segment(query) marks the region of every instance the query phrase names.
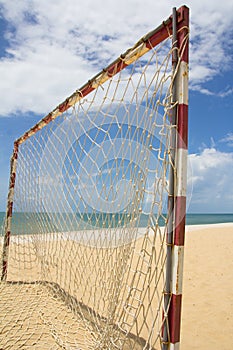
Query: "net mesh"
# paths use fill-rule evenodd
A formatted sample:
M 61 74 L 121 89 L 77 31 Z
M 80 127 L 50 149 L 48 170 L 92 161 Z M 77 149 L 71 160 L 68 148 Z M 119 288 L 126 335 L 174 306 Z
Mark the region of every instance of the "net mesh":
M 170 152 L 170 134 L 173 127 L 168 120 L 172 107 L 172 87 L 173 83 L 171 37 L 150 50 L 133 62 L 130 55 L 121 61 L 128 66 L 102 84 L 98 79 L 93 83 L 95 89 L 87 97 L 81 98 L 69 109 L 19 145 L 8 261 L 7 280 L 0 283 L 1 305 L 1 317 L 0 348 L 5 349 L 125 349 L 160 349 L 163 323 L 163 296 L 166 255 L 166 244 L 165 235 L 167 222 L 168 170 L 171 165 Z

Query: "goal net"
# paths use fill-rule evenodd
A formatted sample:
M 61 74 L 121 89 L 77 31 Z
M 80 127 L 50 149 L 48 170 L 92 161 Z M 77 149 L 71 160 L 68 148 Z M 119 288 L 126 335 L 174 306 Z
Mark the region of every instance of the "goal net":
M 169 311 L 172 303 L 172 291 L 166 288 L 171 284 L 172 268 L 170 264 L 173 242 L 168 242 L 175 229 L 182 226 L 184 215 L 169 204 L 169 198 L 173 198 L 173 202 L 179 202 L 176 190 L 179 156 L 176 149 L 183 141 L 179 131 L 177 118 L 180 107 L 178 82 L 184 83 L 182 68 L 188 41 L 188 30 L 184 17 L 185 7 L 177 12 L 176 22 L 178 38 L 173 40 L 174 24 L 171 17 L 159 27 L 142 38 L 139 42 L 73 94 L 15 142 L 11 165 L 11 172 L 5 230 L 2 236 L 2 281 L 0 285 L 1 304 L 0 349 L 7 349 L 163 349 L 167 348 L 172 340 Z

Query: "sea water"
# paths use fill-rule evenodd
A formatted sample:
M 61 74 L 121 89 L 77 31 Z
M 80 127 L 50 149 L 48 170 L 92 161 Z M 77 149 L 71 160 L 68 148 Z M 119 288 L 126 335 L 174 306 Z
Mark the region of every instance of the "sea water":
M 43 213 L 14 213 L 12 221 L 12 229 L 11 227 L 12 234 L 29 234 L 39 232 L 57 232 L 98 229 L 104 228 L 123 227 L 131 226 L 131 222 L 132 216 L 124 214 L 111 214 L 99 213 L 94 215 L 90 213 L 80 214 L 59 214 L 49 213 L 51 214 Z M 228 213 L 226 214 L 192 214 L 188 213 L 186 216 L 186 225 L 200 225 L 222 223 L 233 223 L 233 214 Z M 141 227 L 147 227 L 150 222 L 149 215 L 141 214 L 139 218 L 135 220 L 135 225 Z M 4 229 L 5 213 L 0 211 L 0 231 L 3 235 Z M 160 217 L 158 221 L 160 226 L 164 226 L 165 222 L 165 217 Z

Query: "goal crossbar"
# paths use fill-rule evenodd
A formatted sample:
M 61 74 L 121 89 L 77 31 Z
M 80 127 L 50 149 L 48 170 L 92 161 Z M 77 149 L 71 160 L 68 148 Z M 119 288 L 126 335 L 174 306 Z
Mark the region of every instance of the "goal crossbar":
M 128 49 L 99 73 L 78 89 L 64 101 L 57 106 L 56 108 L 43 118 L 34 126 L 15 141 L 15 144 L 20 144 L 27 140 L 32 135 L 43 128 L 43 127 L 63 113 L 94 90 L 99 86 L 118 73 L 125 68 L 125 67 L 133 62 L 167 38 L 173 34 L 173 24 L 172 20 L 173 16 L 171 16 L 155 29 L 144 36 L 131 48 Z M 177 10 L 177 31 L 184 27 L 184 23 L 186 15 L 186 7 L 184 6 Z

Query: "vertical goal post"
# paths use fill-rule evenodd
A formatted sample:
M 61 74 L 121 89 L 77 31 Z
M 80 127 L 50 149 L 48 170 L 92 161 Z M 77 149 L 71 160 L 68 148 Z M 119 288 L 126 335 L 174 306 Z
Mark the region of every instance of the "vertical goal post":
M 127 213 L 129 219 L 120 233 L 125 232 L 128 227 L 134 236 L 135 223 L 142 212 L 141 206 L 135 203 L 143 202 L 147 194 L 152 192 L 153 196 L 156 197 L 149 215 L 149 220 L 153 224 L 147 224 L 149 227 L 145 235 L 146 237 L 143 242 L 138 254 L 140 257 L 137 264 L 142 269 L 137 272 L 134 267 L 126 271 L 126 273 L 130 281 L 124 279 L 118 271 L 124 271 L 125 268 L 123 263 L 116 268 L 117 257 L 112 266 L 105 268 L 113 271 L 116 278 L 115 282 L 106 274 L 106 280 L 114 286 L 113 291 L 109 292 L 110 287 L 102 286 L 109 298 L 114 298 L 114 304 L 108 301 L 107 311 L 98 317 L 101 308 L 93 311 L 94 305 L 88 304 L 87 300 L 81 301 L 82 306 L 77 305 L 77 311 L 84 319 L 88 313 L 86 328 L 90 334 L 98 332 L 102 335 L 94 336 L 90 343 L 89 348 L 98 349 L 104 348 L 119 349 L 154 349 L 158 342 L 162 350 L 178 350 L 180 342 L 181 309 L 182 299 L 182 278 L 185 228 L 186 202 L 187 157 L 188 113 L 188 53 L 189 31 L 189 10 L 185 5 L 176 10 L 175 7 L 171 16 L 158 27 L 143 37 L 132 47 L 76 91 L 22 136 L 15 141 L 13 154 L 11 160 L 10 176 L 5 225 L 5 231 L 3 240 L 2 261 L 2 271 L 1 280 L 3 284 L 8 282 L 8 271 L 10 268 L 10 250 L 12 235 L 12 216 L 14 215 L 15 195 L 15 187 L 20 195 L 15 209 L 21 212 L 26 212 L 27 206 L 20 197 L 21 190 L 18 190 L 20 183 L 17 183 L 18 176 L 17 169 L 20 149 L 36 135 L 44 130 L 71 109 L 77 110 L 77 116 L 82 118 L 87 116 L 87 112 L 82 112 L 82 104 L 89 95 L 93 94 L 101 88 L 104 89 L 106 83 L 134 64 L 141 59 L 150 51 L 156 50 L 156 47 L 168 39 L 172 38 L 172 47 L 170 53 L 172 62 L 171 67 L 171 72 L 165 74 L 164 72 L 167 68 L 164 63 L 165 59 L 161 64 L 158 59 L 155 61 L 158 66 L 159 62 L 162 66 L 153 82 L 160 79 L 160 75 L 164 75 L 157 87 L 156 94 L 166 86 L 168 78 L 171 80 L 167 95 L 163 96 L 164 92 L 160 93 L 160 103 L 157 111 L 159 114 L 163 105 L 165 110 L 164 114 L 166 118 L 170 119 L 170 125 L 162 126 L 159 130 L 158 134 L 163 135 L 165 128 L 169 129 L 168 135 L 169 139 L 162 143 L 169 142 L 168 150 L 162 151 L 166 146 L 160 144 L 158 154 L 163 159 L 161 165 L 152 173 L 157 175 L 160 172 L 165 174 L 163 179 L 159 180 L 163 187 L 163 191 L 167 193 L 167 211 L 166 216 L 162 211 L 162 207 L 156 219 L 153 212 L 153 207 L 160 208 L 156 195 L 162 200 L 164 194 L 159 196 L 160 189 L 158 184 L 156 184 L 156 190 L 145 190 L 141 193 L 139 183 L 136 194 L 132 195 L 132 202 L 127 203 L 128 212 L 123 210 L 119 220 L 124 221 Z M 161 283 L 154 280 L 158 272 L 151 272 L 152 261 L 154 253 L 149 253 L 148 245 L 151 244 L 151 251 L 154 251 L 155 241 L 151 237 L 149 233 L 151 229 L 156 235 L 160 235 L 159 215 L 165 220 L 165 224 L 164 235 L 166 236 L 165 243 L 161 237 L 161 245 L 166 244 L 166 256 L 161 262 L 165 275 L 162 293 L 164 297 L 158 302 L 162 304 L 162 315 L 159 310 L 157 312 L 161 318 L 161 326 L 158 326 L 157 336 L 153 335 L 156 333 L 155 328 L 155 317 L 149 315 L 155 307 L 155 298 L 154 294 L 158 294 L 157 290 L 151 292 L 146 285 L 152 275 L 153 279 L 153 286 Z M 58 215 L 53 212 L 58 212 L 59 204 L 55 203 L 48 215 L 50 221 L 54 220 L 54 227 L 58 227 L 66 224 L 71 210 L 75 204 L 75 190 L 80 191 L 80 198 L 86 198 L 84 202 L 78 199 L 81 208 L 79 214 L 87 220 L 89 225 L 92 223 L 93 217 L 89 217 L 89 209 L 83 214 L 85 204 L 91 196 L 84 189 L 80 189 L 76 183 L 71 194 L 64 192 L 61 197 L 59 192 L 50 198 L 45 196 L 43 206 L 38 206 L 37 216 L 34 216 L 34 222 L 42 212 L 40 210 L 48 208 L 50 201 L 56 202 L 60 198 L 63 206 L 59 214 L 59 221 L 58 223 Z M 119 130 L 126 129 L 129 140 L 131 136 L 130 131 L 132 129 L 126 127 L 125 116 L 132 114 L 136 121 L 138 117 L 148 118 L 147 110 L 156 109 L 156 103 L 155 98 L 150 97 L 152 84 L 146 82 L 145 85 L 148 84 L 148 92 L 142 92 L 141 103 L 143 111 L 139 113 L 140 107 L 133 108 L 122 102 L 124 97 L 120 100 L 121 107 L 128 111 L 117 120 L 115 124 L 120 126 Z M 105 126 L 107 128 L 106 134 L 109 138 L 109 146 L 112 140 L 110 136 L 115 132 L 109 122 L 105 124 L 102 122 L 98 128 L 98 132 L 94 133 L 93 129 L 89 128 L 84 142 L 88 143 L 91 135 L 93 148 L 90 158 L 85 157 L 83 150 L 82 158 L 90 172 L 92 168 L 89 164 L 94 164 L 97 160 L 92 161 L 96 156 L 100 157 L 98 150 L 97 139 Z M 126 186 L 123 181 L 128 174 L 132 174 L 132 179 L 137 178 L 135 181 L 136 187 L 139 176 L 141 183 L 148 176 L 146 172 L 140 177 L 142 172 L 136 170 L 140 164 L 144 164 L 146 156 L 140 160 L 133 158 L 134 166 L 129 171 L 129 164 L 124 173 L 121 169 L 122 163 L 119 165 L 119 160 L 115 161 L 114 170 L 115 178 L 124 185 L 124 193 L 131 195 L 131 186 L 127 192 Z M 74 155 L 77 149 L 84 149 L 79 145 L 81 137 L 77 143 L 74 136 L 72 136 L 69 151 L 65 150 L 64 155 L 62 169 L 63 173 L 70 179 L 76 175 L 80 180 L 86 176 L 77 171 L 72 173 L 74 165 L 72 165 L 71 158 L 76 165 L 80 160 Z M 39 189 L 36 195 L 37 200 L 43 202 L 40 197 L 50 188 L 45 171 L 46 165 L 39 163 L 31 168 L 36 170 L 41 166 L 37 175 L 40 180 L 36 185 Z M 101 179 L 98 181 L 103 185 L 101 190 L 108 198 L 109 202 L 116 202 L 115 193 L 106 192 L 106 186 L 104 173 L 108 171 L 112 165 L 111 159 L 106 166 L 97 168 L 102 170 Z M 128 264 L 134 260 L 129 255 L 131 250 L 136 248 L 130 246 L 129 240 L 124 245 L 121 240 L 121 248 L 117 247 L 120 252 L 119 259 Z M 143 138 L 143 132 L 136 130 L 143 129 L 143 126 L 139 120 L 139 126 L 135 125 L 134 138 L 130 140 L 130 144 L 136 145 L 136 138 L 142 140 Z M 107 100 L 111 102 L 113 106 L 110 111 L 114 118 L 118 111 L 123 112 L 115 106 L 118 100 L 113 93 L 108 100 L 105 95 L 103 101 Z M 79 297 L 70 292 L 76 282 L 71 282 L 72 287 L 65 288 L 65 278 L 59 288 L 60 288 L 71 295 L 70 300 L 74 303 L 74 298 Z M 112 210 L 110 207 L 108 219 L 111 225 L 107 229 L 110 236 L 113 234 L 112 225 L 117 225 L 113 219 Z M 97 122 L 101 112 L 106 119 L 108 107 L 100 108 L 98 114 L 94 108 L 93 113 L 96 117 Z M 65 238 L 66 229 L 62 230 L 57 229 L 56 240 L 69 240 Z M 46 158 L 46 143 L 49 133 L 43 135 L 41 151 Z M 33 242 L 35 252 L 46 251 L 46 247 L 41 250 L 43 238 L 36 237 L 35 242 L 41 240 L 39 247 Z M 151 293 L 153 295 L 152 300 L 148 302 L 149 304 L 147 311 L 141 311 L 145 307 L 143 303 Z M 125 295 L 115 290 L 117 282 L 125 288 Z M 148 140 L 149 136 L 153 140 L 151 128 L 154 125 L 146 122 L 145 125 L 149 125 L 149 129 L 146 133 Z M 100 220 L 101 210 L 97 208 L 95 212 L 95 221 Z M 111 251 L 106 259 L 113 259 L 113 247 L 103 247 Z M 133 97 L 130 97 L 130 101 L 139 99 L 136 92 L 132 90 Z M 104 222 L 108 206 L 106 204 L 102 210 L 104 218 Z M 121 158 L 126 159 L 128 155 L 128 151 L 124 150 Z M 61 152 L 65 141 L 61 139 L 61 145 L 57 147 Z M 98 327 L 92 325 L 93 321 L 90 321 L 90 317 L 96 320 Z M 51 279 L 51 284 L 55 285 L 59 284 L 58 280 Z M 169 172 L 168 190 L 166 186 L 166 177 Z M 138 90 L 142 88 L 140 84 L 143 79 L 139 77 Z M 137 317 L 141 317 L 142 313 L 145 318 L 141 321 L 137 321 Z M 54 158 L 50 163 L 57 164 L 58 158 Z M 63 217 L 67 207 L 69 207 L 67 217 Z M 78 248 L 82 252 L 84 239 Z M 144 278 L 145 280 L 143 287 L 140 286 L 140 281 Z M 93 102 L 87 102 L 89 106 L 87 110 L 91 109 Z M 27 179 L 27 169 L 25 169 L 25 174 L 23 180 Z M 60 127 L 59 121 L 56 123 L 57 131 Z M 102 245 L 100 249 L 100 254 L 104 254 Z M 136 67 L 133 72 L 136 76 L 138 68 Z M 130 241 L 136 241 L 135 236 L 131 237 Z M 90 247 L 95 238 L 90 238 Z M 102 281 L 98 281 L 96 288 L 101 285 Z M 44 262 L 42 255 L 37 259 Z M 100 267 L 102 265 L 100 258 L 96 258 L 99 262 Z M 98 201 L 92 202 L 94 208 Z M 48 243 L 53 238 L 46 238 Z M 101 238 L 98 238 L 98 245 L 103 243 L 100 243 Z M 52 245 L 49 252 L 54 252 Z M 101 324 L 109 322 L 106 327 Z M 151 148 L 156 148 L 151 140 L 152 145 Z M 66 162 L 68 170 L 64 170 Z M 98 299 L 98 304 L 102 303 L 101 299 Z M 107 302 L 103 301 L 103 309 Z M 124 199 L 119 203 L 123 206 Z M 84 345 L 81 350 L 89 347 Z M 72 221 L 77 213 L 72 215 Z M 88 253 L 93 248 L 87 248 Z M 27 159 L 31 157 L 26 156 L 22 159 Z M 17 250 L 22 242 L 19 241 Z M 148 64 L 148 71 L 152 67 Z M 118 193 L 122 196 L 123 190 Z M 60 134 L 64 134 L 62 128 Z M 112 154 L 116 154 L 115 148 Z M 114 179 L 110 187 L 114 185 Z M 120 309 L 120 303 L 124 306 Z M 50 132 L 54 133 L 55 128 Z M 62 242 L 61 247 L 66 243 Z M 110 337 L 113 331 L 114 336 Z M 142 99 L 146 97 L 146 102 Z M 103 236 L 103 231 L 101 227 L 101 232 Z M 89 292 L 89 287 L 85 288 Z M 116 101 L 112 102 L 114 97 Z M 33 149 L 38 146 L 32 146 Z M 163 151 L 165 155 L 161 156 Z M 121 188 L 120 185 L 115 188 Z M 89 265 L 89 256 L 87 259 Z M 147 277 L 141 277 L 147 274 Z M 29 241 L 28 246 L 32 242 Z M 20 258 L 16 257 L 16 261 Z M 157 267 L 153 268 L 157 271 Z M 101 333 L 98 329 L 102 329 Z M 104 102 L 99 103 L 104 105 Z M 106 140 L 104 135 L 103 140 Z M 32 186 L 35 186 L 33 181 Z M 119 234 L 114 231 L 114 234 Z M 70 240 L 75 240 L 75 237 Z M 87 252 L 83 254 L 86 256 Z M 88 184 L 92 183 L 91 180 Z M 128 81 L 132 82 L 132 79 Z M 31 188 L 26 186 L 25 188 Z M 42 220 L 48 220 L 47 218 Z M 132 154 L 131 148 L 130 153 Z

